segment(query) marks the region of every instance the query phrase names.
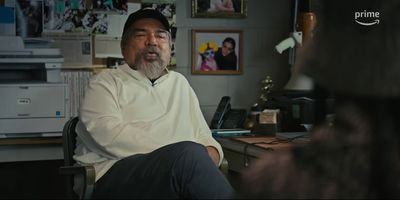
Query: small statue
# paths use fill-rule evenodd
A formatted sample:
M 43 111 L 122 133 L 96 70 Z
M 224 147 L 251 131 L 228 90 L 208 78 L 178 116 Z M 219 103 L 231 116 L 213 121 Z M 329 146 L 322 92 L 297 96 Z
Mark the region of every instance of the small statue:
M 265 79 L 261 81 L 262 85 L 260 98 L 263 102 L 264 104 L 268 101 L 268 97 L 270 92 L 274 85 L 272 79 L 271 80 L 270 76 L 266 76 L 266 78 Z
M 267 102 L 269 98 L 269 94 L 274 85 L 272 79 L 268 76 L 267 75 L 265 79 L 261 81 L 262 86 L 261 89 L 261 94 L 257 103 L 254 103 L 250 110 L 250 114 L 244 125 L 246 129 L 248 129 L 252 130 L 258 123 L 258 117 L 259 115 L 263 110 L 266 106 Z

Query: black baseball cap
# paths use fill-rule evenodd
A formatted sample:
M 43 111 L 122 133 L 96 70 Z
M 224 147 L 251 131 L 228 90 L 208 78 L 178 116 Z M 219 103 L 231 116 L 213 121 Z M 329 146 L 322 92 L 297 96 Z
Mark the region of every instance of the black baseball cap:
M 150 18 L 158 20 L 164 27 L 169 33 L 170 31 L 170 26 L 168 21 L 166 17 L 162 14 L 156 10 L 149 8 L 143 8 L 129 15 L 128 19 L 126 21 L 123 30 L 123 35 L 124 35 L 128 28 L 134 24 L 137 21 L 141 19 L 148 18 Z

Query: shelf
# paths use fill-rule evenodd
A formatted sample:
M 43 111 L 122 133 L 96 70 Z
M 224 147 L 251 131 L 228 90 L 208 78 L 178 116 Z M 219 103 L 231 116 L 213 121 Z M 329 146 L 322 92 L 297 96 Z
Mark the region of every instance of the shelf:
M 62 144 L 62 137 L 53 137 L 49 138 L 6 138 L 0 139 L 0 145 L 17 145 L 36 144 Z

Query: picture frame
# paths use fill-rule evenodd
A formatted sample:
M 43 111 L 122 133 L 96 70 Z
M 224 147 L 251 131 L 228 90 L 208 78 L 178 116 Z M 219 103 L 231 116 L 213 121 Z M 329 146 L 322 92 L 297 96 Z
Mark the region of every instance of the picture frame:
M 192 11 L 191 13 L 193 18 L 247 18 L 247 0 L 191 0 Z
M 242 74 L 243 70 L 243 31 L 241 30 L 203 29 L 192 29 L 192 74 L 201 74 L 205 75 L 214 74 L 226 75 L 231 74 Z

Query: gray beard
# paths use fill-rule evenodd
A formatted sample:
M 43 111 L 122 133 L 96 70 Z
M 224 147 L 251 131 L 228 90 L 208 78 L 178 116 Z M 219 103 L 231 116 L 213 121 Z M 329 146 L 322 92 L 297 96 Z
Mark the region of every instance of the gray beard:
M 136 57 L 135 65 L 138 71 L 145 75 L 147 78 L 153 80 L 159 78 L 162 74 L 166 66 L 164 61 L 159 57 L 158 58 L 156 61 L 150 62 L 142 62 L 142 55 L 139 53 Z

